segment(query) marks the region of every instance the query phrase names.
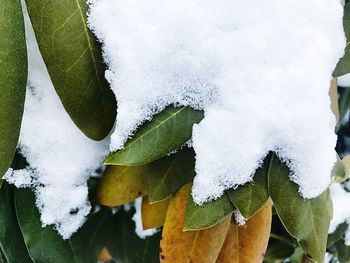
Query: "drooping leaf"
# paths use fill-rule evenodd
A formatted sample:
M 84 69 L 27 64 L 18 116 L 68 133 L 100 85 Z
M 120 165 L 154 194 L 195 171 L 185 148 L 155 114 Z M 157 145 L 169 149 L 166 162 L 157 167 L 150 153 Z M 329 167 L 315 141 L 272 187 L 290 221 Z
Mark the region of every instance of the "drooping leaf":
M 137 236 L 135 232 L 135 224 L 132 218 L 135 212 L 134 207 L 128 211 L 123 210 L 125 209 L 120 209 L 113 217 L 114 226 L 112 230 L 111 237 L 107 245 L 108 250 L 113 259 L 117 262 L 140 263 L 153 263 L 159 262 L 159 244 L 161 237 L 161 231 L 152 236 L 142 239 Z
M 24 26 L 24 22 L 20 0 L 1 0 L 0 5 L 0 131 L 0 179 L 10 166 L 14 156 L 18 140 L 21 124 L 23 112 L 25 96 L 25 90 L 27 79 L 27 57 Z
M 149 229 L 162 227 L 164 223 L 169 203 L 169 199 L 163 200 L 163 201 L 152 204 L 149 201 L 148 196 L 144 196 L 142 199 L 141 213 L 142 217 L 142 222 L 143 228 L 144 230 Z
M 40 220 L 40 215 L 38 210 L 35 205 L 35 200 L 34 193 L 28 188 L 26 189 L 15 189 L 15 203 L 17 216 L 24 240 L 30 255 L 36 263 L 55 263 L 59 262 L 76 263 L 95 263 L 102 249 L 106 244 L 109 238 L 111 219 L 112 215 L 108 208 L 103 208 L 98 212 L 89 216 L 84 225 L 68 240 L 64 240 L 52 226 L 42 227 Z
M 270 198 L 258 212 L 248 220 L 244 226 L 238 226 L 236 222 L 232 222 L 226 237 L 225 242 L 219 255 L 216 263 L 258 263 L 263 261 L 264 256 L 267 246 L 270 234 L 272 215 L 271 202 Z
M 329 189 L 314 199 L 304 199 L 298 192 L 298 186 L 289 179 L 290 170 L 274 155 L 271 160 L 268 178 L 268 189 L 278 215 L 286 229 L 290 234 L 297 239 L 304 252 L 310 256 L 315 262 L 323 262 L 325 253 L 329 226 L 331 216 L 328 209 L 330 202 Z
M 131 202 L 135 199 L 142 196 L 147 195 L 148 190 L 148 186 L 146 173 L 147 169 L 146 166 L 107 166 L 107 167 L 99 183 L 97 191 L 97 199 L 100 204 L 107 206 L 116 206 Z
M 109 154 L 105 161 L 105 164 L 109 165 L 141 165 L 149 163 L 162 157 L 178 148 L 191 138 L 192 134 L 192 128 L 193 124 L 200 122 L 204 116 L 203 112 L 186 107 L 179 107 L 169 106 L 158 114 L 154 116 L 152 120 L 145 123 L 140 127 L 133 137 L 133 138 L 127 141 L 123 149 Z
M 226 193 L 216 200 L 205 203 L 201 205 L 198 205 L 194 203 L 193 199 L 191 194 L 189 195 L 186 207 L 186 211 L 184 229 L 185 231 L 192 230 L 197 230 L 209 228 L 215 225 L 233 213 L 234 209 L 233 205 L 232 205 L 227 193 Z
M 345 165 L 343 161 L 337 155 L 337 161 L 334 165 L 331 172 L 331 175 L 334 181 L 335 182 L 339 183 L 345 181 L 347 178 L 347 173 Z
M 178 152 L 169 156 L 164 157 L 147 165 L 147 171 L 149 195 L 150 202 L 154 203 L 168 198 L 181 187 L 187 183 L 192 181 L 195 175 L 195 154 L 193 149 L 186 147 Z
M 257 170 L 253 178 L 253 181 L 246 183 L 246 184 L 228 192 L 228 196 L 236 208 L 238 209 L 245 219 L 248 219 L 256 213 L 266 202 L 269 196 L 267 188 L 267 177 L 271 156 L 272 155 L 268 155 L 265 159 L 263 166 Z
M 193 262 L 210 263 L 215 262 L 218 256 L 225 241 L 225 238 L 229 228 L 231 221 L 231 217 L 229 216 L 214 226 L 210 228 L 204 230 L 196 231 L 196 235 L 191 248 L 188 258 L 189 263 Z
M 344 7 L 344 13 L 343 22 L 345 34 L 347 39 L 347 43 L 344 56 L 340 59 L 333 73 L 333 77 L 338 77 L 346 74 L 350 72 L 350 48 L 349 44 L 350 38 L 350 4 L 346 3 Z
M 95 140 L 100 140 L 107 136 L 111 129 L 114 123 L 116 114 L 116 106 L 115 97 L 104 77 L 106 67 L 103 61 L 100 45 L 88 28 L 86 22 L 86 15 L 88 8 L 85 0 L 56 1 L 26 0 L 28 11 L 35 33 L 41 53 L 56 91 L 60 98 L 64 107 L 74 122 L 82 131 L 87 136 Z
M 13 192 L 12 187 L 5 182 L 0 190 L 0 220 L 1 224 L 0 231 L 0 245 L 1 249 L 8 263 L 14 263 L 21 262 L 25 263 L 29 263 L 33 262 L 30 257 L 26 247 L 24 241 L 20 228 L 17 221 L 15 209 L 14 205 Z
M 333 245 L 343 237 L 345 232 L 348 228 L 348 224 L 344 222 L 345 223 L 341 223 L 343 224 L 338 225 L 334 232 L 328 235 L 327 244 L 327 248 L 332 246 Z

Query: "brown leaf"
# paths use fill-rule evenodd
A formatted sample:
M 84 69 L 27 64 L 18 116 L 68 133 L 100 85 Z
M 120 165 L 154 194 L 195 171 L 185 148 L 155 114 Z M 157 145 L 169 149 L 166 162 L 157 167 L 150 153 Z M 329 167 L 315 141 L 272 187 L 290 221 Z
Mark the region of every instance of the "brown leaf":
M 97 191 L 97 199 L 100 204 L 107 206 L 116 206 L 131 202 L 135 199 L 142 196 L 147 195 L 148 190 L 148 186 L 145 166 L 107 166 L 107 167 L 99 183 Z
M 112 258 L 107 249 L 105 248 L 104 247 L 99 257 L 99 261 L 108 261 L 112 259 Z
M 153 204 L 150 204 L 148 196 L 144 196 L 142 199 L 142 204 L 141 211 L 143 228 L 144 230 L 153 228 L 157 228 L 164 225 L 166 215 L 168 208 L 170 198 Z

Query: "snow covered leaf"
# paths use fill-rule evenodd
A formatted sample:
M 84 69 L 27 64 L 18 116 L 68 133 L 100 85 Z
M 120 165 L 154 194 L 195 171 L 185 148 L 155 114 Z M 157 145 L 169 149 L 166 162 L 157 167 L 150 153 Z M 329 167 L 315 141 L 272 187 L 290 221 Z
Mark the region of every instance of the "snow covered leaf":
M 169 156 L 167 156 L 148 164 L 148 170 L 147 170 L 149 198 L 151 203 L 157 202 L 168 198 L 182 186 L 187 183 L 193 180 L 195 173 L 195 154 L 193 149 L 185 147 L 178 152 Z
M 33 262 L 30 257 L 26 248 L 22 234 L 17 221 L 15 209 L 14 204 L 13 194 L 13 190 L 11 186 L 6 183 L 5 182 L 0 190 L 0 219 L 1 223 L 0 234 L 0 244 L 1 250 L 5 257 L 7 262 L 18 262 L 29 263 Z
M 111 237 L 107 245 L 108 250 L 113 259 L 117 262 L 140 263 L 144 263 L 159 262 L 159 244 L 161 237 L 161 231 L 152 236 L 142 239 L 137 236 L 135 232 L 135 224 L 132 218 L 135 212 L 135 208 L 131 208 L 129 211 L 125 211 L 122 207 L 113 217 L 113 221 L 114 225 L 111 235 Z
M 104 76 L 106 67 L 103 61 L 100 45 L 96 40 L 94 36 L 89 30 L 86 23 L 86 13 L 88 9 L 85 0 L 67 1 L 50 1 L 46 2 L 39 0 L 26 0 L 29 15 L 33 26 L 40 50 L 46 65 L 54 87 L 62 102 L 64 107 L 74 122 L 82 131 L 87 136 L 95 140 L 100 140 L 107 136 L 111 129 L 115 121 L 116 111 L 116 104 L 115 97 L 109 87 L 109 85 Z
M 349 44 L 350 38 L 350 3 L 346 3 L 344 7 L 344 14 L 343 21 L 344 29 L 347 40 L 347 44 L 345 49 L 345 53 L 338 63 L 335 70 L 334 71 L 332 76 L 337 77 L 350 73 L 350 48 Z
M 109 154 L 105 161 L 105 164 L 120 165 L 140 165 L 148 163 L 158 159 L 178 148 L 191 138 L 192 134 L 192 128 L 193 124 L 200 122 L 204 115 L 202 111 L 198 111 L 188 107 L 181 107 L 177 108 L 173 106 L 168 106 L 165 110 L 154 116 L 152 120 L 147 122 L 142 125 L 131 139 L 127 141 L 123 149 Z
M 348 224 L 344 222 L 344 223 L 341 224 L 337 226 L 336 230 L 332 233 L 328 235 L 327 244 L 327 248 L 331 247 L 333 245 L 342 238 L 344 234 L 348 228 Z
M 193 262 L 210 263 L 215 262 L 218 256 L 225 241 L 226 235 L 230 225 L 231 221 L 231 215 L 219 223 L 212 227 L 204 230 L 196 231 L 196 235 L 189 254 L 188 258 L 188 262 Z
M 145 230 L 149 229 L 156 228 L 163 226 L 165 219 L 169 203 L 169 199 L 168 199 L 152 204 L 149 201 L 148 196 L 144 196 L 142 199 L 142 205 L 141 209 L 142 221 L 143 229 Z
M 189 195 L 186 207 L 186 211 L 184 229 L 186 231 L 198 230 L 203 229 L 209 228 L 215 225 L 233 213 L 234 207 L 231 202 L 227 194 L 225 194 L 216 200 L 205 203 L 201 205 L 195 204 L 193 200 L 192 195 Z
M 242 186 L 240 186 L 236 189 L 228 191 L 228 195 L 234 206 L 238 209 L 245 219 L 248 219 L 256 213 L 266 202 L 269 196 L 267 188 L 267 177 L 271 156 L 270 154 L 265 160 L 263 166 L 256 171 L 252 181 Z
M 42 227 L 38 210 L 35 205 L 34 193 L 28 188 L 26 189 L 15 189 L 15 201 L 17 216 L 21 230 L 23 234 L 26 245 L 31 256 L 35 262 L 50 263 L 62 262 L 73 263 L 95 263 L 102 249 L 106 244 L 109 237 L 112 217 L 110 209 L 104 208 L 98 212 L 89 216 L 85 224 L 69 240 L 65 240 L 54 230 L 52 226 L 48 226 Z
M 116 206 L 131 202 L 137 198 L 142 196 L 147 195 L 148 189 L 146 171 L 146 166 L 107 166 L 107 167 L 99 183 L 97 191 L 97 199 L 100 204 L 107 206 Z
M 255 263 L 262 262 L 267 246 L 270 234 L 272 216 L 271 203 L 270 198 L 259 211 L 252 217 L 248 220 L 244 226 L 238 226 L 236 222 L 232 222 L 228 231 L 225 242 L 218 258 L 217 263 Z
M 306 255 L 307 253 L 315 262 L 323 262 L 326 249 L 327 238 L 331 215 L 330 214 L 330 202 L 329 189 L 314 199 L 305 199 L 300 196 L 298 192 L 298 187 L 294 182 L 290 181 L 289 176 L 290 172 L 288 168 L 274 155 L 271 160 L 270 168 L 268 176 L 268 189 L 278 215 L 289 234 L 296 238 Z
M 20 0 L 3 0 L 0 5 L 0 94 L 0 147 L 0 177 L 2 177 L 10 166 L 14 156 L 19 136 L 24 105 L 25 95 L 25 89 L 27 81 L 27 58 L 25 37 L 24 26 L 24 22 Z

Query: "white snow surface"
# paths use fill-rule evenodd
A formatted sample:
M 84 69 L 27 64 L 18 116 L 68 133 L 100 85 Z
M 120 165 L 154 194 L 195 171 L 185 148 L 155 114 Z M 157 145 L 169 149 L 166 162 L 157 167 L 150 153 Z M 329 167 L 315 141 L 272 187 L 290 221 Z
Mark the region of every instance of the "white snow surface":
M 13 172 L 9 171 L 6 175 L 6 180 L 18 187 L 34 187 L 36 196 L 36 204 L 39 209 L 43 226 L 53 224 L 64 239 L 68 238 L 84 223 L 85 217 L 89 212 L 91 208 L 87 198 L 88 191 L 87 186 L 87 180 L 102 163 L 108 151 L 109 139 L 100 142 L 96 142 L 87 138 L 74 124 L 64 109 L 55 91 L 37 46 L 35 38 L 27 13 L 25 13 L 26 31 L 29 61 L 29 77 L 26 98 L 24 114 L 19 143 L 21 152 L 26 158 L 30 166 L 23 170 Z
M 345 74 L 347 75 L 344 75 L 340 77 L 338 77 L 338 86 L 345 87 L 350 87 L 350 74 Z
M 331 192 L 331 196 L 333 204 L 333 219 L 332 219 L 330 224 L 329 233 L 333 233 L 336 229 L 338 225 L 345 222 L 350 226 L 350 205 L 349 207 L 350 199 L 350 193 L 343 189 L 342 185 L 337 183 L 333 183 L 330 188 Z M 350 246 L 350 228 L 348 228 L 345 234 L 345 245 Z
M 226 189 L 249 182 L 268 152 L 273 150 L 287 163 L 292 172 L 291 179 L 300 185 L 299 190 L 303 197 L 312 198 L 323 192 L 330 183 L 330 171 L 336 159 L 334 149 L 336 142 L 334 131 L 335 119 L 330 109 L 329 87 L 332 73 L 338 60 L 343 54 L 345 39 L 342 23 L 343 7 L 338 0 L 250 0 L 167 0 L 90 0 L 89 25 L 103 44 L 104 57 L 109 67 L 106 74 L 118 101 L 118 110 L 116 128 L 111 138 L 111 151 L 121 149 L 126 141 L 141 123 L 170 104 L 188 105 L 205 111 L 205 118 L 193 130 L 193 144 L 196 154 L 196 173 L 192 193 L 195 203 L 202 203 L 219 197 Z

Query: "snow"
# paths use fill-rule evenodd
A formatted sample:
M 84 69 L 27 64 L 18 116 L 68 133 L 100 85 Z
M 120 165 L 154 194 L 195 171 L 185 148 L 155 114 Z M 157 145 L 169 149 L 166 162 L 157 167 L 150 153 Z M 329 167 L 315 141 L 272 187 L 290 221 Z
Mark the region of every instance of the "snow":
M 304 198 L 313 198 L 323 192 L 330 183 L 330 172 L 336 159 L 335 151 L 336 137 L 334 133 L 335 119 L 330 109 L 330 100 L 328 93 L 332 73 L 345 48 L 345 38 L 342 25 L 343 7 L 339 1 L 329 0 L 268 0 L 264 1 L 222 0 L 215 1 L 203 0 L 151 0 L 147 1 L 129 0 L 90 0 L 89 26 L 103 44 L 104 57 L 109 67 L 106 76 L 117 98 L 118 108 L 116 129 L 112 135 L 110 149 L 114 151 L 120 149 L 141 123 L 170 104 L 188 105 L 205 111 L 205 117 L 193 130 L 193 144 L 196 154 L 196 173 L 192 193 L 195 202 L 199 204 L 219 197 L 225 190 L 249 182 L 269 150 L 276 151 L 279 157 L 287 163 L 292 172 L 291 179 L 299 184 L 299 191 Z
M 246 224 L 246 220 L 241 213 L 237 210 L 235 210 L 233 214 L 236 224 L 241 227 L 245 225 Z
M 64 109 L 53 87 L 38 49 L 28 16 L 25 11 L 26 31 L 29 61 L 29 79 L 26 97 L 25 108 L 20 138 L 20 150 L 31 166 L 23 170 L 11 172 L 11 169 L 5 176 L 7 181 L 14 184 L 18 187 L 34 186 L 36 197 L 36 204 L 40 211 L 43 226 L 53 224 L 64 239 L 68 238 L 84 223 L 85 217 L 89 212 L 91 208 L 87 198 L 88 191 L 87 180 L 90 174 L 94 174 L 95 170 L 100 167 L 108 151 L 109 139 L 100 142 L 96 142 L 89 139 L 76 127 Z
M 337 81 L 338 86 L 345 87 L 350 87 L 350 74 L 345 74 L 347 75 L 344 75 L 340 77 L 338 77 L 338 83 Z
M 350 199 L 350 193 L 343 189 L 342 185 L 340 184 L 334 183 L 336 184 L 332 184 L 330 188 L 331 192 L 331 196 L 333 204 L 333 219 L 332 219 L 330 224 L 329 233 L 333 233 L 336 229 L 338 225 L 345 222 L 349 225 L 350 225 L 350 205 L 349 207 Z M 348 228 L 345 234 L 345 245 L 350 246 L 350 228 Z
M 139 238 L 144 239 L 148 236 L 152 236 L 153 235 L 158 231 L 156 228 L 152 229 L 143 230 L 142 219 L 141 209 L 142 203 L 142 197 L 139 198 L 137 198 L 134 202 L 135 210 L 136 210 L 134 215 L 133 216 L 132 220 L 133 219 L 135 223 L 135 232 Z

